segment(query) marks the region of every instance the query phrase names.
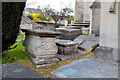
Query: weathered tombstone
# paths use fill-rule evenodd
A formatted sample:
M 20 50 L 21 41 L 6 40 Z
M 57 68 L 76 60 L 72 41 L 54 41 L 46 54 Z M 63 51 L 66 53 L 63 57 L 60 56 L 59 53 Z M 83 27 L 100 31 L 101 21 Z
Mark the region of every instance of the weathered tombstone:
M 32 60 L 36 65 L 37 66 L 43 66 L 42 64 L 46 62 L 44 61 L 51 61 L 50 64 L 52 61 L 53 59 L 58 61 L 59 60 L 55 59 L 54 55 L 58 52 L 58 47 L 57 47 L 55 42 L 56 38 L 56 36 L 60 35 L 60 33 L 58 32 L 50 31 L 40 30 L 24 29 L 20 29 L 24 32 L 25 32 L 25 39 L 23 43 L 23 44 L 25 47 L 25 51 L 29 53 L 29 55 L 32 59 Z M 49 62 L 47 63 L 49 64 Z
M 55 28 L 56 33 L 57 32 L 60 32 L 61 34 L 59 37 L 59 39 L 72 40 L 73 40 L 77 37 L 82 34 L 82 30 L 81 29 L 77 29 L 63 28 Z
M 36 24 L 33 25 L 33 29 L 37 29 L 46 30 L 54 31 L 54 27 L 55 23 L 51 22 L 43 21 L 36 21 Z
M 77 50 L 76 46 L 78 43 L 68 40 L 56 40 L 56 44 L 58 47 L 58 54 L 66 55 L 71 54 L 73 54 L 77 52 Z
M 96 37 L 95 34 L 90 34 L 88 35 L 82 35 L 78 36 L 75 40 L 74 38 L 74 42 L 77 42 L 79 44 L 83 42 L 84 41 L 92 41 L 99 42 L 99 37 Z
M 101 6 L 100 2 L 97 2 L 97 0 L 94 0 L 96 1 L 92 3 L 94 4 L 91 5 L 92 12 L 92 16 L 91 27 L 91 33 L 97 35 L 95 36 L 99 36 L 100 32 L 100 28 L 99 30 L 100 24 L 100 10 Z

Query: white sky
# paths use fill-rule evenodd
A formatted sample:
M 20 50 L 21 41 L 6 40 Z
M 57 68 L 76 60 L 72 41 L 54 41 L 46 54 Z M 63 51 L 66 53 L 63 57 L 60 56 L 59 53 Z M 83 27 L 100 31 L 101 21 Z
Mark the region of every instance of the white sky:
M 30 6 L 27 6 L 27 4 L 31 2 L 35 2 L 36 0 L 27 0 L 26 5 L 26 7 L 33 8 L 38 8 L 38 6 L 41 6 L 41 9 L 43 5 L 44 6 L 50 4 L 52 8 L 53 8 L 59 11 L 62 9 L 60 8 L 64 8 L 64 7 L 69 5 L 69 2 L 71 2 L 71 8 L 75 9 L 75 0 L 37 0 L 37 2 L 38 3 Z

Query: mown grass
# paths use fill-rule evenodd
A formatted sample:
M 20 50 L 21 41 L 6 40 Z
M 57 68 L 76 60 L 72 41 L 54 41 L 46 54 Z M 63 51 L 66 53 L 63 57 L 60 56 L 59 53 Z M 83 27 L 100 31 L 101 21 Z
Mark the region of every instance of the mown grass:
M 25 37 L 25 34 L 21 34 L 23 35 L 19 35 L 16 40 L 20 39 Z

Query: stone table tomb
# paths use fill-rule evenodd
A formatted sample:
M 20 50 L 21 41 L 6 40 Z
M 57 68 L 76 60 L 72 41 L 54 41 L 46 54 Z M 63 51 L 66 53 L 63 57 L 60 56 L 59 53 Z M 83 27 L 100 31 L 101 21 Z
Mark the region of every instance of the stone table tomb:
M 60 32 L 61 34 L 59 37 L 59 39 L 69 40 L 73 40 L 77 37 L 82 34 L 82 30 L 81 29 L 77 29 L 63 28 L 56 28 L 55 30 L 56 32 Z
M 25 47 L 25 51 L 28 53 L 32 60 L 36 65 L 43 66 L 42 64 L 48 64 L 52 63 L 52 60 L 57 60 L 57 61 L 59 60 L 55 59 L 54 55 L 58 52 L 58 47 L 57 47 L 55 42 L 56 38 L 56 36 L 60 35 L 60 33 L 58 32 L 51 31 L 39 30 L 25 29 L 21 29 L 24 33 L 25 31 L 25 39 L 23 43 L 23 44 Z M 47 61 L 49 62 L 46 62 Z

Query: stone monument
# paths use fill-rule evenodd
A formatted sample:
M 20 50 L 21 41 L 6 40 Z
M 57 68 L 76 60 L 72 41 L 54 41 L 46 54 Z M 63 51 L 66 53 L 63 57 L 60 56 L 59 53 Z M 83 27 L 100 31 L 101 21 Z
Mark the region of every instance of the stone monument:
M 55 42 L 56 38 L 56 36 L 58 36 L 61 34 L 58 32 L 51 31 L 41 30 L 25 29 L 20 29 L 24 32 L 25 32 L 25 39 L 23 43 L 23 44 L 25 47 L 25 51 L 28 53 L 32 60 L 35 65 L 36 63 L 36 67 L 39 67 L 51 64 L 57 62 L 55 61 L 59 61 L 58 59 L 53 56 L 58 52 L 58 47 L 57 47 Z
M 100 25 L 100 10 L 101 6 L 100 2 L 97 1 L 99 0 L 95 0 L 95 2 L 93 2 L 92 6 L 91 4 L 92 14 L 91 27 L 91 34 L 96 34 L 94 35 L 99 36 L 100 32 L 100 27 L 99 29 Z

